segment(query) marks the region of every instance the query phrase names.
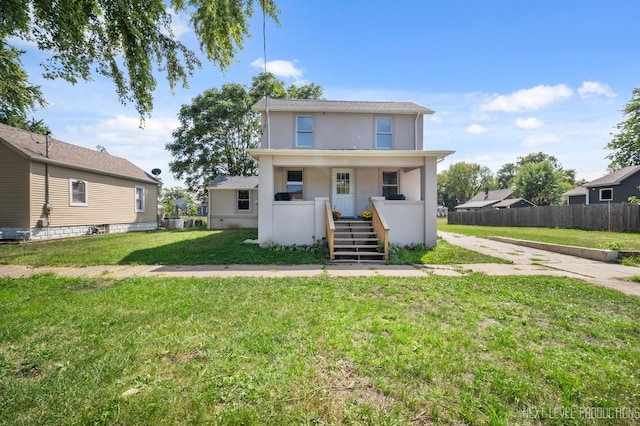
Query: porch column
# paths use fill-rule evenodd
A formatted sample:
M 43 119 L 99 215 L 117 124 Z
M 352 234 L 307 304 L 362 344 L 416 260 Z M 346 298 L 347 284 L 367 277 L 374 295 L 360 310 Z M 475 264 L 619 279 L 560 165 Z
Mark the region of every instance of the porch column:
M 424 219 L 425 223 L 424 230 L 424 243 L 429 247 L 436 247 L 437 243 L 437 161 L 436 157 L 424 157 L 424 167 L 422 189 L 424 196 Z
M 274 198 L 274 181 L 273 160 L 272 156 L 261 155 L 259 161 L 258 213 L 258 241 L 261 247 L 267 247 L 273 240 L 273 209 L 272 205 Z

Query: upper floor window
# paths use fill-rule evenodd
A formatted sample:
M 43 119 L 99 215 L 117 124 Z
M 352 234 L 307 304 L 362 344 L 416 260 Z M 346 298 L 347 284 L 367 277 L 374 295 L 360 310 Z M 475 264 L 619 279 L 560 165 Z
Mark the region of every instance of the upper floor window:
M 398 171 L 383 171 L 382 176 L 382 195 L 387 199 L 391 196 L 398 194 Z
M 70 193 L 70 206 L 87 206 L 88 204 L 87 182 L 80 180 L 70 179 L 69 183 Z
M 311 116 L 297 116 L 296 125 L 296 147 L 313 147 L 313 121 Z
M 602 201 L 613 201 L 613 189 L 611 188 L 601 188 L 599 192 L 600 197 L 599 200 Z
M 303 174 L 302 170 L 287 170 L 287 191 L 290 195 L 292 199 L 303 199 Z
M 376 149 L 391 149 L 392 145 L 392 118 L 376 118 Z
M 145 191 L 144 187 L 139 186 L 135 186 L 135 212 L 144 212 L 145 210 Z

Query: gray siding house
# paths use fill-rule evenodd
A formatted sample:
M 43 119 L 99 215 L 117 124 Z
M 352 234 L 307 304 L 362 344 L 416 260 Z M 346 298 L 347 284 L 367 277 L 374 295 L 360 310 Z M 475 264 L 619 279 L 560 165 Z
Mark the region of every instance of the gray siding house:
M 628 198 L 633 195 L 637 196 L 640 195 L 638 188 L 640 185 L 640 165 L 624 167 L 623 168 L 597 179 L 584 184 L 569 191 L 563 194 L 568 197 L 568 204 L 582 204 L 619 203 L 628 202 Z

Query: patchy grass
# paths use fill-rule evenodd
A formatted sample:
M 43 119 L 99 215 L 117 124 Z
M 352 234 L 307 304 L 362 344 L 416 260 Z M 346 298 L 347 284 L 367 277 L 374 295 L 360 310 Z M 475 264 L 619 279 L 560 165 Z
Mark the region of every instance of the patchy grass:
M 326 264 L 329 258 L 325 243 L 320 243 L 306 247 L 285 247 L 273 244 L 268 248 L 261 248 L 255 244 L 244 244 L 245 240 L 257 238 L 257 229 L 206 230 L 202 229 L 187 229 L 90 236 L 64 240 L 0 245 L 0 264 L 17 264 L 37 266 L 79 266 L 132 264 L 169 265 L 182 264 L 186 265 L 209 264 L 223 265 L 234 264 Z M 401 250 L 393 263 L 475 263 L 500 262 L 500 260 L 450 245 L 440 239 L 437 249 Z
M 331 424 L 611 424 L 611 419 L 593 420 L 584 416 L 587 408 L 615 409 L 640 407 L 640 299 L 567 278 L 549 277 L 491 277 L 480 275 L 458 278 L 431 276 L 420 279 L 377 277 L 342 278 L 232 279 L 136 278 L 121 280 L 65 278 L 44 275 L 23 279 L 0 278 L 0 424 L 244 424 L 248 425 Z M 638 418 L 618 417 L 614 424 L 635 424 Z
M 573 229 L 549 228 L 517 227 L 504 227 L 457 225 L 450 225 L 446 223 L 446 219 L 439 219 L 438 224 L 438 229 L 443 231 L 475 236 L 479 237 L 498 236 L 520 239 L 583 247 L 598 248 L 614 246 L 618 247 L 622 246 L 626 250 L 640 250 L 640 234 L 602 231 L 592 231 Z
M 438 237 L 437 247 L 432 249 L 428 248 L 423 245 L 418 245 L 405 247 L 397 245 L 390 245 L 388 264 L 463 264 L 486 263 L 498 263 L 507 264 L 512 262 L 462 248 L 451 244 Z

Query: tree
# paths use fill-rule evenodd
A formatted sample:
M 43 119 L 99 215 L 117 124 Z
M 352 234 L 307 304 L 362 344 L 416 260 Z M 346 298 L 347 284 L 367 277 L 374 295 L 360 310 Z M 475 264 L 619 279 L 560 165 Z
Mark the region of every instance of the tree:
M 618 133 L 613 134 L 613 138 L 606 146 L 606 148 L 613 151 L 605 157 L 611 161 L 608 167 L 611 172 L 623 167 L 635 165 L 640 165 L 640 88 L 635 88 L 632 92 L 632 99 L 625 106 L 623 110 L 625 120 L 617 124 Z
M 454 207 L 459 204 L 466 202 L 480 191 L 486 188 L 493 189 L 494 183 L 492 173 L 488 167 L 473 163 L 459 162 L 452 165 L 446 170 L 439 173 L 437 178 L 438 190 L 440 201 L 449 207 Z
M 45 78 L 61 78 L 72 83 L 82 80 L 91 80 L 93 72 L 105 76 L 114 82 L 119 100 L 124 103 L 133 102 L 142 119 L 150 114 L 153 107 L 152 93 L 158 83 L 153 74 L 156 70 L 164 73 L 171 88 L 180 83 L 185 87 L 195 68 L 201 65 L 195 53 L 176 39 L 171 27 L 173 13 L 190 13 L 190 22 L 200 42 L 200 47 L 208 59 L 224 70 L 229 66 L 249 33 L 248 20 L 254 13 L 254 0 L 148 0 L 142 1 L 78 0 L 1 0 L 0 5 L 0 40 L 3 44 L 3 62 L 11 51 L 8 40 L 15 38 L 35 42 L 39 50 L 52 53 L 50 57 L 43 65 Z M 278 22 L 279 11 L 273 0 L 260 0 L 260 6 L 266 16 Z M 15 49 L 8 56 L 11 66 L 23 70 Z M 2 72 L 0 85 L 11 84 L 11 77 Z
M 257 165 L 245 150 L 252 148 L 258 148 L 261 132 L 261 126 L 259 115 L 251 110 L 251 106 L 262 96 L 260 86 L 268 83 L 269 93 L 280 93 L 280 97 L 290 97 L 289 91 L 285 87 L 285 83 L 269 73 L 262 73 L 253 79 L 253 86 L 248 89 L 237 83 L 224 84 L 221 89 L 212 88 L 194 98 L 191 104 L 182 106 L 179 113 L 180 126 L 173 133 L 173 142 L 166 145 L 166 149 L 174 156 L 169 166 L 172 173 L 179 179 L 184 179 L 189 190 L 200 195 L 204 194 L 206 184 L 218 175 L 254 175 L 257 171 Z M 322 95 L 322 87 L 314 85 L 306 85 L 316 87 L 312 94 Z
M 541 162 L 532 162 L 526 163 L 519 167 L 516 175 L 513 180 L 516 197 L 523 198 L 528 200 L 537 205 L 548 205 L 560 203 L 561 195 L 565 188 L 561 185 L 562 181 L 562 175 L 554 170 L 553 164 L 546 160 Z
M 321 98 L 323 91 L 322 87 L 312 83 L 300 86 L 290 84 L 287 88 L 284 81 L 277 78 L 273 73 L 263 72 L 253 78 L 251 87 L 249 93 L 253 103 L 266 96 L 276 99 L 317 99 Z
M 495 179 L 497 187 L 501 189 L 507 189 L 512 188 L 513 183 L 513 179 L 517 172 L 518 167 L 513 163 L 506 163 L 500 168 L 496 174 Z

